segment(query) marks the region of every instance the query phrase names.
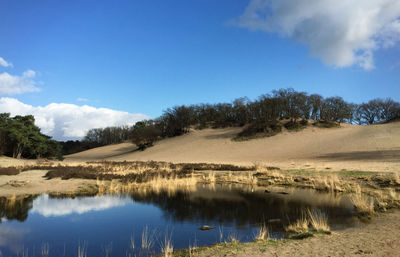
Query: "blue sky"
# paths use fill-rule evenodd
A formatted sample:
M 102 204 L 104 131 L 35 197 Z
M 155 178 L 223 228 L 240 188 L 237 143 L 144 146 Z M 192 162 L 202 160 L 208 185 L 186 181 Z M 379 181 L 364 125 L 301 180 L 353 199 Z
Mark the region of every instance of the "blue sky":
M 166 108 L 182 104 L 226 102 L 245 95 L 253 99 L 274 89 L 291 87 L 297 90 L 329 96 L 342 96 L 346 100 L 359 103 L 377 97 L 391 97 L 400 102 L 400 21 L 400 5 L 394 2 L 387 10 L 383 5 L 390 0 L 377 1 L 371 0 L 364 1 L 381 10 L 379 14 L 362 14 L 372 6 L 365 4 L 353 4 L 360 1 L 352 0 L 354 12 L 362 13 L 359 19 L 363 25 L 351 30 L 358 18 L 350 11 L 342 12 L 340 8 L 319 6 L 315 12 L 310 14 L 309 8 L 316 0 L 300 0 L 290 8 L 283 4 L 290 0 L 272 1 L 273 5 L 265 7 L 265 1 L 222 0 L 180 1 L 151 0 L 147 1 L 58 1 L 2 0 L 0 4 L 0 56 L 8 65 L 0 65 L 0 74 L 23 77 L 24 72 L 33 71 L 35 75 L 25 76 L 32 89 L 17 93 L 12 90 L 0 90 L 0 95 L 3 99 L 0 112 L 7 111 L 5 98 L 12 98 L 20 103 L 35 108 L 55 103 L 64 103 L 127 112 L 133 114 L 139 113 L 155 118 Z M 354 34 L 344 40 L 342 35 L 349 35 L 349 31 Z M 321 0 L 327 4 L 334 0 Z M 265 14 L 272 16 L 264 19 Z M 326 31 L 333 28 L 332 33 Z

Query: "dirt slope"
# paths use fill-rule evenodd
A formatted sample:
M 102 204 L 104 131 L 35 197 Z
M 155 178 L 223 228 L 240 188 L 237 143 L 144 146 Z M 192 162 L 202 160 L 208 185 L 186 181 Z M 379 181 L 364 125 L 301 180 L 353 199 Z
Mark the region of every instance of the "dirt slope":
M 114 160 L 119 161 L 128 160 L 150 160 L 180 162 L 203 162 L 249 164 L 256 162 L 277 166 L 283 168 L 332 169 L 392 171 L 400 169 L 400 122 L 366 126 L 359 126 L 346 124 L 339 128 L 322 129 L 311 126 L 299 132 L 284 132 L 273 137 L 237 142 L 230 140 L 241 130 L 237 128 L 197 130 L 183 136 L 167 139 L 157 142 L 155 146 L 143 151 L 135 151 L 135 146 L 129 143 L 107 146 L 98 148 L 67 156 L 66 161 Z

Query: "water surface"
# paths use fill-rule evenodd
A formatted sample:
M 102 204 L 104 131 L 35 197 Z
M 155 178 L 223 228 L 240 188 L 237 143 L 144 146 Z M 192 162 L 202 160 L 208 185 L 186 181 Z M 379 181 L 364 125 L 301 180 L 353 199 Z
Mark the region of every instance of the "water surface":
M 285 226 L 299 218 L 306 209 L 319 209 L 328 216 L 329 223 L 334 230 L 356 225 L 351 204 L 346 196 L 303 190 L 293 190 L 278 188 L 269 188 L 270 193 L 266 193 L 263 189 L 249 186 L 205 185 L 198 185 L 190 190 L 138 191 L 120 195 L 109 195 L 69 198 L 52 197 L 48 195 L 31 196 L 18 200 L 0 199 L 0 249 L 2 256 L 42 256 L 48 250 L 48 256 L 78 256 L 78 247 L 87 251 L 87 256 L 119 256 L 148 255 L 141 248 L 141 238 L 143 230 L 147 227 L 154 243 L 150 254 L 158 253 L 166 236 L 171 239 L 175 249 L 184 248 L 195 245 L 199 246 L 211 244 L 222 241 L 229 241 L 232 235 L 240 241 L 252 241 L 257 230 L 263 223 L 267 224 L 272 237 L 279 238 L 286 236 L 284 230 Z M 198 229 L 204 225 L 215 226 L 215 229 L 204 231 Z M 130 247 L 132 238 L 136 248 Z

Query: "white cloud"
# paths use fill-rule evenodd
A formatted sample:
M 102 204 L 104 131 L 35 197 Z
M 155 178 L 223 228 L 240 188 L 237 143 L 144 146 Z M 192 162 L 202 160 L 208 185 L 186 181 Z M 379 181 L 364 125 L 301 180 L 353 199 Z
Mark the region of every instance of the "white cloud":
M 0 66 L 7 67 L 13 67 L 13 64 L 9 62 L 8 62 L 1 57 L 0 58 Z
M 52 136 L 56 139 L 61 140 L 74 139 L 78 139 L 83 137 L 89 129 L 123 125 L 132 125 L 140 120 L 149 119 L 149 117 L 143 114 L 136 114 L 120 111 L 104 108 L 97 108 L 86 105 L 80 106 L 72 104 L 60 103 L 54 103 L 44 106 L 34 106 L 25 104 L 14 98 L 2 97 L 0 100 L 0 113 L 9 113 L 13 116 L 18 115 L 34 115 L 35 119 L 35 124 L 41 128 L 42 133 Z
M 5 94 L 10 95 L 15 94 L 19 94 L 27 92 L 34 92 L 39 91 L 39 88 L 35 87 L 36 83 L 34 80 L 34 78 L 36 74 L 33 70 L 26 70 L 21 76 L 13 75 L 8 74 L 10 73 L 5 72 L 1 73 L 0 76 L 0 94 Z
M 311 55 L 321 59 L 325 64 L 337 67 L 346 67 L 354 65 L 358 65 L 366 70 L 374 69 L 373 52 L 380 48 L 392 47 L 400 41 L 400 0 L 348 0 L 344 1 L 330 0 L 251 0 L 244 13 L 235 21 L 235 25 L 253 30 L 259 30 L 271 33 L 278 33 L 283 36 L 291 38 L 308 46 Z
M 76 99 L 76 101 L 81 102 L 86 102 L 89 100 L 86 98 L 82 98 L 80 97 Z
M 32 213 L 38 213 L 46 217 L 67 215 L 76 213 L 77 214 L 82 214 L 91 211 L 98 211 L 103 210 L 114 207 L 123 206 L 132 201 L 131 199 L 125 197 L 113 196 L 98 196 L 94 197 L 72 198 L 59 199 L 55 198 L 51 198 L 47 195 L 42 195 L 34 200 L 33 204 Z

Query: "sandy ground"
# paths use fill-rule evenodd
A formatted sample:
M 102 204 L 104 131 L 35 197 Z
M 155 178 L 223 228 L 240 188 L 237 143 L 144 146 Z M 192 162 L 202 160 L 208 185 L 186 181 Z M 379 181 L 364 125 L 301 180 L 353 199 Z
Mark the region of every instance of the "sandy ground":
M 143 151 L 135 151 L 136 147 L 130 143 L 126 143 L 102 147 L 67 156 L 65 161 L 72 162 L 104 160 L 126 161 L 135 160 L 149 160 L 179 162 L 199 162 L 245 164 L 261 163 L 286 169 L 314 169 L 321 170 L 325 169 L 340 170 L 387 171 L 400 171 L 400 122 L 387 124 L 366 126 L 344 125 L 340 128 L 320 129 L 311 126 L 304 130 L 297 132 L 284 132 L 273 137 L 249 140 L 250 141 L 236 142 L 231 140 L 240 130 L 240 128 L 214 129 L 195 130 L 188 134 L 178 137 L 166 139 L 158 142 L 154 146 Z
M 80 188 L 84 189 L 90 184 L 95 184 L 97 181 L 90 180 L 76 179 L 62 180 L 57 178 L 55 179 L 47 180 L 43 177 L 47 171 L 39 170 L 33 170 L 31 171 L 21 172 L 20 174 L 11 176 L 0 176 L 0 196 L 6 196 L 31 194 L 52 193 L 50 192 L 65 193 L 72 193 L 80 189 Z
M 358 256 L 391 256 L 395 257 L 400 256 L 400 211 L 382 215 L 364 227 L 346 229 L 345 231 L 336 232 L 331 235 L 318 235 L 314 237 L 302 240 L 291 241 L 278 246 L 258 246 L 255 244 L 249 244 L 236 248 L 210 248 L 199 254 L 199 256 L 253 256 L 251 257 L 266 256 L 294 257 L 301 256 Z

